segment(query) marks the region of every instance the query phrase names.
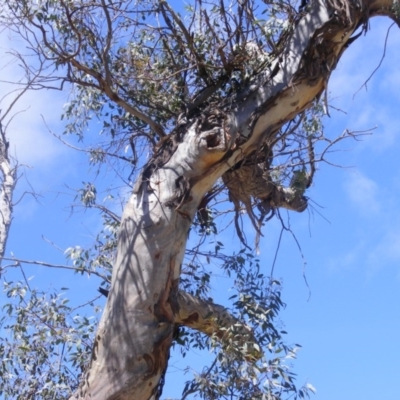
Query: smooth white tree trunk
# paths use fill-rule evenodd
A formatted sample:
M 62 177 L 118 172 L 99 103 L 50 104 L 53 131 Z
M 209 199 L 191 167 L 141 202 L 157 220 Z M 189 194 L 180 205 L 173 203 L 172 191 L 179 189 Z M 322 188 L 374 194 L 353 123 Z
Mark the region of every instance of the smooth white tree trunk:
M 13 194 L 16 183 L 16 167 L 11 163 L 9 155 L 9 144 L 7 140 L 3 126 L 0 121 L 0 171 L 1 175 L 0 182 L 0 263 L 4 256 L 9 231 L 12 219 L 13 203 Z

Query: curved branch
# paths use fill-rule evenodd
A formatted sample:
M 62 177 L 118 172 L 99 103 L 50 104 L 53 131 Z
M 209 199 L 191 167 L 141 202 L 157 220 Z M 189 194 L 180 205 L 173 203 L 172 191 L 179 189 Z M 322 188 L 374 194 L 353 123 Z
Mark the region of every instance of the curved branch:
M 368 5 L 370 16 L 386 16 L 390 18 L 400 27 L 400 6 L 398 0 L 372 0 Z
M 106 80 L 101 74 L 82 64 L 75 59 L 71 59 L 70 61 L 73 66 L 83 72 L 84 72 L 93 77 L 98 81 L 101 89 L 107 96 L 111 100 L 133 116 L 139 119 L 148 124 L 153 131 L 161 138 L 167 136 L 161 126 L 154 121 L 147 115 L 137 109 L 133 107 L 124 100 L 114 91 Z
M 180 291 L 177 296 L 179 310 L 176 316 L 176 323 L 194 329 L 203 333 L 210 337 L 216 337 L 225 344 L 234 345 L 236 349 L 243 348 L 245 358 L 250 361 L 256 361 L 262 357 L 262 353 L 260 347 L 257 342 L 251 328 L 235 317 L 224 307 L 211 302 L 199 299 L 186 292 Z

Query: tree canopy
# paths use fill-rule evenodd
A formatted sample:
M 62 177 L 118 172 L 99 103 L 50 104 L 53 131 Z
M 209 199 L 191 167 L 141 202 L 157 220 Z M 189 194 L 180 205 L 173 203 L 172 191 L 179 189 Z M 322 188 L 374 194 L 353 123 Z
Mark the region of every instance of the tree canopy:
M 26 282 L 6 282 L 7 296 L 14 300 L 7 304 L 2 328 L 11 331 L 11 337 L 1 340 L 3 393 L 6 398 L 43 398 L 160 399 L 171 346 L 180 344 L 184 352 L 192 348 L 213 348 L 216 357 L 209 367 L 186 384 L 182 397 L 255 399 L 304 398 L 313 386 L 297 388 L 284 360 L 296 351 L 285 343 L 276 318 L 282 305 L 280 283 L 262 269 L 256 257 L 264 224 L 277 217 L 284 230 L 291 231 L 279 209 L 303 212 L 308 206 L 307 189 L 312 185 L 318 164 L 325 161 L 336 142 L 355 135 L 349 131 L 334 139 L 325 136 L 321 119 L 328 109 L 326 84 L 342 53 L 368 28 L 369 17 L 385 14 L 399 24 L 398 2 L 311 1 L 298 4 L 290 1 L 256 2 L 196 1 L 184 4 L 161 1 L 62 0 L 36 1 L 4 0 L 0 23 L 25 41 L 27 52 L 16 52 L 30 90 L 55 89 L 71 91 L 70 100 L 64 109 L 65 135 L 76 135 L 94 168 L 113 168 L 133 193 L 121 216 L 98 200 L 96 187 L 88 181 L 75 194 L 85 207 L 100 210 L 104 226 L 91 248 L 71 247 L 66 252 L 76 272 L 97 276 L 107 303 L 99 327 L 89 319 L 75 316 L 75 312 L 58 293 L 43 293 Z M 234 290 L 229 306 L 216 305 L 210 297 L 210 263 L 232 278 Z M 229 225 L 236 231 L 241 248 L 230 253 L 218 239 L 211 248 L 208 242 Z M 252 233 L 244 228 L 245 213 L 251 223 Z M 95 129 L 93 121 L 100 121 L 101 129 Z M 190 233 L 190 248 L 185 246 Z

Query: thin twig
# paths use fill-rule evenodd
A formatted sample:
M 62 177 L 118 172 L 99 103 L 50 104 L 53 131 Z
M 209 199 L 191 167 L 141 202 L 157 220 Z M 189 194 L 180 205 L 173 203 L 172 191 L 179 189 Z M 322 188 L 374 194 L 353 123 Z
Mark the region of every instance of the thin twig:
M 76 272 L 81 273 L 86 273 L 89 275 L 93 274 L 93 275 L 97 276 L 106 281 L 109 282 L 108 278 L 100 273 L 93 270 L 81 269 L 74 267 L 65 265 L 55 264 L 39 261 L 30 260 L 26 260 L 15 258 L 2 257 L 2 260 L 9 261 L 14 261 L 16 264 L 11 264 L 6 267 L 18 267 L 20 263 L 31 265 L 36 265 L 51 268 L 61 269 L 65 269 Z M 2 270 L 6 269 L 4 267 Z
M 353 96 L 353 100 L 355 97 L 362 88 L 365 87 L 367 91 L 367 84 L 371 79 L 373 76 L 381 66 L 384 59 L 386 55 L 386 51 L 389 34 L 391 29 L 395 24 L 394 22 L 393 22 L 388 29 L 386 35 L 384 45 L 384 50 L 382 56 L 378 65 L 373 71 L 368 78 L 364 83 L 357 91 Z

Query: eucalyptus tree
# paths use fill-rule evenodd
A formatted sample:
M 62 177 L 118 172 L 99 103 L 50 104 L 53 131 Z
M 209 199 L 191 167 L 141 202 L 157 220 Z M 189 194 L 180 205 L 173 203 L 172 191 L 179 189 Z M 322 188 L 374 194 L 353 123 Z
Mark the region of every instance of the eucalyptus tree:
M 29 91 L 39 87 L 43 87 L 43 83 L 39 76 L 41 72 L 41 67 L 37 68 L 36 74 L 32 74 L 23 61 L 21 65 L 24 73 L 23 78 L 15 82 L 11 86 L 11 82 L 1 82 L 8 84 L 9 92 L 4 94 L 0 101 L 0 193 L 0 264 L 5 254 L 5 250 L 13 215 L 13 208 L 15 204 L 14 193 L 18 178 L 18 161 L 11 151 L 9 133 L 12 122 L 19 113 L 17 107 L 22 97 Z M 0 24 L 2 29 L 6 28 Z M 13 56 L 10 49 L 11 57 Z
M 331 145 L 323 136 L 319 117 L 327 105 L 324 93 L 331 73 L 344 51 L 362 34 L 367 32 L 370 18 L 381 15 L 400 22 L 398 1 L 391 0 L 311 0 L 298 4 L 284 0 L 258 2 L 249 0 L 226 2 L 196 0 L 185 4 L 156 0 L 5 0 L 9 25 L 26 40 L 38 63 L 47 65 L 46 72 L 63 87 L 73 84 L 74 96 L 63 116 L 69 120 L 66 131 L 84 138 L 91 116 L 97 116 L 103 123 L 101 141 L 90 149 L 91 162 L 101 162 L 106 158 L 127 161 L 132 169 L 140 169 L 130 198 L 125 206 L 120 225 L 107 303 L 96 333 L 90 362 L 72 399 L 148 399 L 160 397 L 170 350 L 180 325 L 200 332 L 220 343 L 220 352 L 210 369 L 187 387 L 185 397 L 197 391 L 204 398 L 278 398 L 289 392 L 304 398 L 305 391 L 296 389 L 275 359 L 266 361 L 263 355 L 280 337 L 270 322 L 269 311 L 279 308 L 279 296 L 254 283 L 259 275 L 257 263 L 250 260 L 249 268 L 245 266 L 245 251 L 230 258 L 219 254 L 227 271 L 238 275 L 240 297 L 232 306 L 233 312 L 212 302 L 198 284 L 197 289 L 185 291 L 187 280 L 183 263 L 189 231 L 209 232 L 216 229 L 211 206 L 223 193 L 228 193 L 234 209 L 234 225 L 244 249 L 250 247 L 240 225 L 242 211 L 247 213 L 256 233 L 256 247 L 264 223 L 282 208 L 300 212 L 307 208 L 306 190 L 312 184 L 317 162 L 323 161 Z M 82 191 L 82 201 L 95 206 L 95 191 L 89 186 Z M 314 148 L 319 140 L 326 144 L 322 151 Z M 142 165 L 146 153 L 151 154 Z

